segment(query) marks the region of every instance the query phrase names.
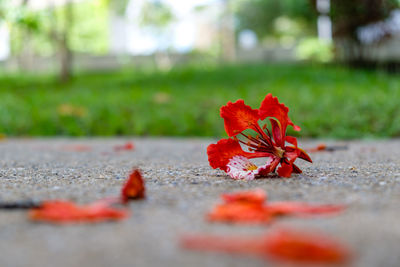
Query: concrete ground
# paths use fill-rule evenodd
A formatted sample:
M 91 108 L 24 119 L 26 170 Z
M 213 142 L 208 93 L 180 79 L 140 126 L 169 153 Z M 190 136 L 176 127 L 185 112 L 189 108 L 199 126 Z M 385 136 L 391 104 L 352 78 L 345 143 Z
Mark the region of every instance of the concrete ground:
M 271 201 L 295 200 L 322 203 L 343 203 L 349 206 L 348 210 L 340 215 L 329 218 L 308 219 L 300 218 L 281 218 L 277 223 L 300 229 L 316 229 L 333 235 L 353 249 L 356 256 L 351 266 L 367 267 L 372 266 L 399 267 L 400 261 L 400 140 L 384 141 L 348 142 L 349 150 L 311 154 L 314 164 L 297 161 L 305 173 L 288 178 L 259 179 L 251 182 L 230 180 L 223 172 L 211 169 L 207 163 L 206 146 L 214 140 L 198 139 L 134 139 L 136 149 L 132 152 L 113 153 L 113 145 L 125 143 L 123 139 L 17 139 L 0 142 L 0 201 L 9 201 L 28 199 L 41 200 L 59 198 L 85 203 L 105 197 L 118 195 L 122 183 L 133 166 L 139 167 L 143 170 L 147 188 L 147 200 L 131 203 L 132 216 L 123 222 L 88 225 L 58 226 L 29 222 L 25 211 L 0 211 L 0 267 L 29 266 L 33 267 L 68 266 L 102 267 L 119 266 L 277 266 L 258 258 L 180 250 L 177 238 L 184 233 L 214 233 L 238 235 L 257 235 L 266 231 L 269 226 L 237 226 L 207 223 L 203 215 L 218 201 L 220 193 L 260 187 L 266 190 Z M 83 152 L 67 151 L 74 144 L 90 145 L 94 150 Z M 311 147 L 319 142 L 303 141 L 301 147 Z M 346 144 L 343 142 L 328 142 L 328 144 Z

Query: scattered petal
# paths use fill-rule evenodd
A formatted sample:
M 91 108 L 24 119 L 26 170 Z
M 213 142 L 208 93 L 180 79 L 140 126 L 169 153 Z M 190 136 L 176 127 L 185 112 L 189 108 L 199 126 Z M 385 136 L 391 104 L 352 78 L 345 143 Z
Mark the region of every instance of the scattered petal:
M 92 149 L 92 147 L 85 145 L 68 145 L 63 147 L 63 150 L 67 151 L 78 152 L 84 152 L 91 151 Z
M 270 213 L 266 211 L 262 205 L 251 203 L 231 203 L 227 204 L 222 204 L 216 205 L 212 211 L 207 214 L 207 219 L 212 222 L 238 223 L 254 224 L 258 224 L 269 223 L 273 218 Z
M 121 193 L 121 198 L 124 203 L 131 199 L 141 199 L 145 198 L 145 189 L 144 180 L 142 176 L 140 171 L 138 169 L 134 169 L 129 176 L 128 180 L 126 182 L 122 188 Z
M 313 204 L 306 203 L 300 202 L 274 202 L 267 205 L 267 208 L 270 213 L 274 215 L 291 215 L 302 216 L 329 215 L 335 215 L 344 211 L 346 207 L 343 205 L 325 204 L 327 205 Z
M 329 152 L 333 152 L 339 150 L 347 150 L 348 148 L 349 147 L 345 145 L 329 146 L 325 145 L 327 144 L 320 144 L 315 147 L 309 148 L 305 150 L 308 152 L 313 153 L 318 152 L 322 152 L 326 151 Z
M 180 244 L 182 248 L 194 250 L 223 252 L 233 254 L 255 255 L 269 260 L 299 264 L 343 264 L 350 261 L 351 257 L 350 250 L 345 246 L 337 241 L 326 235 L 314 232 L 308 232 L 284 229 L 272 230 L 268 233 L 262 236 L 249 238 L 226 236 L 193 234 L 189 235 L 184 235 L 180 240 Z
M 33 209 L 28 213 L 31 220 L 57 224 L 78 223 L 95 223 L 99 222 L 121 220 L 127 218 L 130 212 L 124 209 L 117 209 L 104 202 L 97 202 L 87 205 L 78 205 L 72 202 L 66 201 L 56 200 L 54 201 L 46 201 L 37 209 Z
M 327 147 L 326 144 L 320 144 L 315 147 L 307 149 L 307 151 L 312 153 L 315 152 L 325 151 Z
M 118 145 L 114 146 L 114 150 L 118 152 L 119 151 L 129 151 L 134 150 L 135 146 L 134 146 L 133 142 L 128 142 L 123 145 Z
M 245 191 L 228 194 L 224 194 L 221 196 L 223 203 L 216 205 L 206 216 L 209 221 L 216 222 L 235 223 L 258 224 L 270 223 L 271 221 L 280 216 L 293 216 L 302 217 L 321 216 L 336 215 L 345 210 L 345 206 L 341 205 L 323 204 L 325 205 L 316 204 L 312 204 L 301 202 L 267 202 L 267 196 L 264 190 L 260 189 L 256 189 L 251 191 Z
M 221 198 L 226 202 L 224 203 L 240 202 L 258 204 L 262 204 L 267 200 L 267 196 L 266 192 L 262 189 L 260 188 L 256 188 L 256 189 L 249 191 L 243 191 L 232 193 L 228 193 L 222 194 Z
M 347 262 L 350 258 L 350 250 L 340 243 L 323 234 L 318 234 L 314 232 L 294 231 L 296 230 L 280 229 L 282 230 L 277 230 L 269 234 L 266 239 L 266 250 L 267 256 L 271 259 L 279 261 L 287 261 L 295 263 L 317 263 L 321 264 L 323 263 L 338 264 Z

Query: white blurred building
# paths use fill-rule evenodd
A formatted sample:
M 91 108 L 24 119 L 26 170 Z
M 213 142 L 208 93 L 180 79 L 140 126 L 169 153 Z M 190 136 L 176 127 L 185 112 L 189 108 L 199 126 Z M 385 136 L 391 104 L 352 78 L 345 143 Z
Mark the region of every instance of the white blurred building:
M 3 61 L 7 59 L 10 55 L 11 50 L 10 45 L 10 34 L 9 29 L 6 23 L 5 23 L 0 22 L 0 61 Z
M 204 50 L 210 49 L 218 39 L 217 32 L 218 17 L 220 12 L 218 2 L 214 0 L 164 0 L 171 8 L 175 18 L 173 22 L 162 30 L 156 33 L 140 26 L 140 13 L 144 4 L 150 0 L 129 0 L 126 12 L 123 16 L 112 15 L 110 19 L 110 52 L 116 54 L 122 54 L 127 53 L 133 55 L 151 54 L 157 51 L 169 49 L 178 52 L 186 52 L 193 49 Z M 196 7 L 204 5 L 204 8 L 196 9 Z

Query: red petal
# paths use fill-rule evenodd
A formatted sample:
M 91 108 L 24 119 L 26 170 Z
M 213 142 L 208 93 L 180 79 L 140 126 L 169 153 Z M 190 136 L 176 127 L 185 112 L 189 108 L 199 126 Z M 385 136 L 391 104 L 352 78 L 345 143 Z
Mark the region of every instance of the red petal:
M 279 167 L 277 171 L 279 176 L 288 178 L 290 177 L 292 172 L 293 172 L 293 164 L 289 164 L 285 162 L 283 162 L 281 163 L 281 167 Z
M 284 141 L 283 137 L 282 137 L 284 133 L 282 131 L 281 124 L 275 119 L 271 118 L 269 119 L 271 123 L 272 131 L 273 138 L 277 146 L 282 147 L 283 149 L 284 145 Z
M 52 223 L 74 223 L 87 222 L 91 223 L 100 222 L 111 220 L 119 220 L 124 219 L 128 216 L 129 212 L 125 210 L 114 208 L 105 203 L 100 202 L 88 205 L 80 206 L 72 202 L 64 201 L 54 201 L 47 201 L 42 204 L 40 208 L 31 210 L 29 213 L 30 220 L 40 221 Z
M 295 125 L 294 125 L 288 116 L 289 109 L 283 104 L 279 103 L 277 97 L 273 97 L 272 94 L 268 94 L 262 102 L 259 111 L 259 115 L 261 120 L 263 120 L 268 117 L 273 117 L 277 119 L 280 123 L 282 128 L 282 135 L 285 135 L 286 131 L 287 125 L 289 125 L 293 126 L 295 131 L 300 131 L 300 127 Z
M 227 203 L 238 202 L 250 203 L 259 204 L 263 204 L 267 199 L 267 195 L 265 191 L 263 189 L 257 188 L 257 189 L 249 191 L 243 191 L 232 193 L 226 194 L 222 194 L 221 198 Z
M 251 128 L 255 128 L 252 126 L 257 124 L 259 119 L 258 110 L 253 109 L 249 106 L 244 104 L 244 101 L 240 99 L 233 103 L 229 101 L 226 106 L 221 107 L 220 114 L 224 121 L 225 129 L 229 137 L 234 136 L 245 130 Z
M 269 223 L 272 218 L 270 213 L 266 212 L 262 204 L 247 203 L 239 202 L 232 202 L 234 203 L 223 204 L 217 205 L 207 216 L 208 220 L 215 222 L 241 223 L 259 224 L 260 223 Z
M 333 205 L 329 204 L 325 205 L 311 204 L 300 202 L 275 202 L 267 205 L 266 208 L 271 214 L 276 215 L 295 215 L 299 216 L 316 215 L 331 215 L 336 214 L 342 212 L 346 207 L 342 205 Z
M 288 261 L 298 263 L 343 263 L 349 260 L 350 253 L 346 247 L 324 235 L 317 234 L 313 232 L 308 233 L 304 232 L 289 230 L 280 230 L 268 235 L 266 240 L 266 251 L 268 256 L 273 259 L 283 261 Z
M 286 142 L 287 142 L 294 145 L 297 149 L 298 146 L 297 139 L 294 137 L 290 136 L 286 136 L 285 138 Z
M 134 148 L 135 148 L 133 143 L 132 142 L 128 142 L 123 145 L 120 145 L 114 146 L 114 150 L 117 151 L 122 151 L 127 150 L 125 151 L 134 150 Z
M 265 240 L 262 238 L 245 238 L 226 236 L 207 235 L 201 234 L 192 234 L 188 235 L 184 235 L 180 240 L 180 246 L 186 249 L 198 250 L 205 251 L 215 251 L 236 254 L 250 254 L 261 255 L 265 254 Z
M 127 202 L 130 199 L 140 199 L 145 198 L 145 189 L 144 180 L 139 170 L 135 169 L 136 170 L 133 170 L 128 179 L 124 185 L 121 191 L 121 197 L 123 201 L 123 202 Z
M 349 262 L 351 253 L 348 248 L 327 236 L 313 232 L 308 233 L 291 230 L 274 230 L 266 235 L 250 238 L 226 236 L 207 235 L 195 234 L 183 236 L 180 241 L 181 246 L 186 249 L 190 249 L 206 251 L 214 251 L 235 254 L 255 255 L 278 261 L 300 264 L 309 263 L 329 264 L 336 263 L 334 264 Z
M 67 151 L 80 152 L 84 152 L 91 151 L 92 149 L 92 147 L 85 145 L 68 145 L 63 147 L 63 150 Z
M 302 171 L 297 165 L 293 164 L 292 167 L 293 165 L 293 172 L 298 174 L 302 173 Z
M 248 158 L 254 155 L 250 153 L 243 151 L 238 141 L 231 139 L 222 139 L 216 143 L 218 144 L 212 144 L 208 146 L 207 151 L 209 163 L 211 167 L 215 169 L 219 168 L 222 170 L 227 171 L 227 165 L 229 162 L 229 160 L 235 156 L 239 156 L 240 155 Z

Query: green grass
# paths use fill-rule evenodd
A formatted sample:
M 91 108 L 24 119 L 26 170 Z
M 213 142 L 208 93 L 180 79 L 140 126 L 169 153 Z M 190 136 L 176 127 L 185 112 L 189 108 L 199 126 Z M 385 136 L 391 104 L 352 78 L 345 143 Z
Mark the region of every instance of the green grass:
M 382 73 L 351 70 L 336 66 L 276 65 L 240 65 L 220 67 L 175 69 L 169 72 L 148 72 L 136 70 L 126 70 L 104 73 L 80 73 L 69 84 L 59 85 L 52 77 L 44 76 L 37 77 L 30 75 L 0 76 L 0 133 L 12 136 L 52 136 L 57 135 L 80 136 L 140 135 L 197 136 L 224 136 L 223 121 L 219 116 L 219 108 L 229 100 L 234 101 L 241 98 L 254 107 L 258 107 L 265 95 L 270 92 L 275 95 L 290 108 L 290 116 L 294 122 L 302 127 L 301 136 L 306 137 L 343 138 L 392 137 L 400 136 L 400 77 Z

